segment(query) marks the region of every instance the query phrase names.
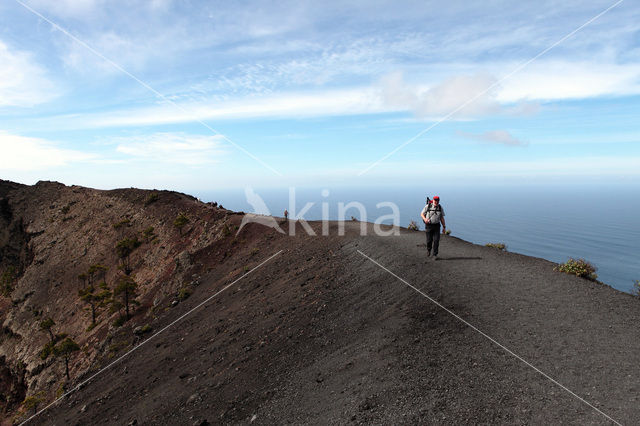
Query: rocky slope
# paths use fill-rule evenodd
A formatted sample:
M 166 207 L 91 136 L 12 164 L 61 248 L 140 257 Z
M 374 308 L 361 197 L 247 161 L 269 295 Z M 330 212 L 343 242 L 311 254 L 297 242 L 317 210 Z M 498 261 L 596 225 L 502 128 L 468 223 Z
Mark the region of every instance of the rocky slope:
M 450 236 L 441 240 L 441 261 L 426 260 L 423 233 L 400 229 L 400 236 L 373 236 L 371 224 L 365 224 L 367 235 L 361 235 L 359 222 L 346 223 L 346 235 L 340 236 L 334 222 L 327 237 L 310 236 L 291 221 L 282 226 L 296 226 L 296 236 L 284 235 L 262 225 L 250 224 L 235 235 L 242 216 L 176 193 L 158 192 L 157 200 L 149 204 L 149 190 L 98 191 L 43 182 L 31 188 L 3 182 L 0 198 L 8 199 L 11 214 L 2 213 L 10 232 L 2 234 L 7 258 L 17 265 L 20 274 L 10 298 L 3 299 L 2 386 L 20 396 L 52 400 L 61 384 L 82 386 L 33 418 L 28 417 L 44 405 L 14 403 L 6 422 L 29 419 L 28 424 L 372 424 L 634 424 L 640 422 L 638 395 L 640 371 L 640 305 L 636 298 L 598 283 L 555 272 L 552 262 L 474 245 Z M 97 261 L 109 267 L 105 282 L 112 286 L 120 272 L 114 246 L 127 235 L 135 235 L 152 225 L 158 241 L 144 242 L 131 256 L 132 274 L 140 284 L 140 306 L 122 327 L 112 325 L 118 314 L 102 310 L 96 327 L 89 331 L 90 317 L 78 295 L 79 275 Z M 84 349 L 71 357 L 71 379 L 67 382 L 61 360 L 41 360 L 37 354 L 48 338 L 37 324 L 48 315 L 56 321 L 56 332 L 68 332 Z M 190 219 L 181 232 L 173 223 L 181 211 Z M 128 228 L 113 229 L 124 218 L 130 220 Z M 323 224 L 311 223 L 318 233 Z
M 102 191 L 44 181 L 30 187 L 0 180 L 0 273 L 3 278 L 3 295 L 0 299 L 0 410 L 8 414 L 20 405 L 26 395 L 36 395 L 43 400 L 50 399 L 66 385 L 63 363 L 51 356 L 44 360 L 38 355 L 50 337 L 38 324 L 48 317 L 54 321 L 53 334 L 68 334 L 82 348 L 81 355 L 72 357 L 70 372 L 72 379 L 80 375 L 99 359 L 110 356 L 111 342 L 121 329 L 112 325 L 121 313 L 110 312 L 107 306 L 97 308 L 96 326 L 89 330 L 92 320 L 89 305 L 80 299 L 78 291 L 93 280 L 96 287 L 99 281 L 105 281 L 111 290 L 123 274 L 116 244 L 126 238 L 137 239 L 140 246 L 134 249 L 128 260 L 138 288 L 140 305 L 126 325 L 125 329 L 149 323 L 164 309 L 192 292 L 206 267 L 198 258 L 203 249 L 208 248 L 208 267 L 234 252 L 235 247 L 229 238 L 236 222 L 234 213 L 198 201 L 192 197 L 172 192 L 129 189 Z M 104 276 L 87 274 L 91 265 L 102 265 L 107 268 Z M 181 212 L 189 221 L 180 229 L 173 224 Z

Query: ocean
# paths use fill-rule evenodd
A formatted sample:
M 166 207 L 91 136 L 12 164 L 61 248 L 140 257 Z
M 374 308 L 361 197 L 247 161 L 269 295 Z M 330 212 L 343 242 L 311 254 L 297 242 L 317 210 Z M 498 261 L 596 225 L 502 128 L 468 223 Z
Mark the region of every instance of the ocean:
M 597 267 L 598 279 L 621 291 L 634 292 L 634 281 L 640 279 L 640 187 L 631 184 L 623 187 L 589 186 L 582 188 L 547 186 L 500 186 L 475 188 L 463 187 L 442 188 L 438 190 L 448 229 L 452 230 L 452 235 L 477 244 L 504 243 L 509 251 L 542 258 L 555 262 L 565 262 L 569 257 L 586 259 Z M 308 202 L 314 203 L 304 215 L 306 220 L 322 220 L 323 202 L 331 220 L 338 219 L 338 203 L 359 202 L 364 206 L 366 218 L 356 208 L 346 211 L 346 218 L 354 217 L 372 222 L 392 212 L 389 207 L 375 207 L 379 202 L 391 202 L 398 206 L 401 227 L 405 227 L 413 220 L 424 230 L 419 213 L 424 205 L 426 197 L 436 195 L 436 191 L 428 193 L 426 188 L 411 187 L 356 188 L 341 187 L 337 188 L 296 188 L 294 209 L 289 203 L 289 188 L 275 189 L 252 188 L 266 205 L 256 211 L 247 200 L 244 189 L 209 191 L 195 191 L 194 194 L 204 201 L 217 201 L 227 209 L 282 216 L 285 207 L 292 213 L 301 211 Z

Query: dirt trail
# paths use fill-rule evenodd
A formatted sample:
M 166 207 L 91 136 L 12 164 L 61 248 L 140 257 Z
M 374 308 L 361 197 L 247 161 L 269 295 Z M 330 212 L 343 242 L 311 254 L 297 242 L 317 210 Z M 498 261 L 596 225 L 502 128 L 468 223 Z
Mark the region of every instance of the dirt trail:
M 617 421 L 627 425 L 640 423 L 637 395 L 640 384 L 640 304 L 635 298 L 605 286 L 555 272 L 549 261 L 482 247 L 449 236 L 441 239 L 441 261 L 426 260 L 423 233 L 403 230 L 399 237 L 358 236 L 356 223 L 347 223 L 348 235 L 339 237 L 334 223 L 329 237 L 283 237 L 255 224 L 242 231 L 261 234 L 260 251 L 247 259 L 227 260 L 203 277 L 195 293 L 152 325 L 157 331 L 232 281 L 228 274 L 243 263 L 250 268 L 282 249 L 279 255 L 173 327 L 153 339 L 69 397 L 39 416 L 32 424 L 198 424 L 403 423 L 610 424 L 607 418 L 420 294 L 363 256 L 362 252 L 425 293 Z

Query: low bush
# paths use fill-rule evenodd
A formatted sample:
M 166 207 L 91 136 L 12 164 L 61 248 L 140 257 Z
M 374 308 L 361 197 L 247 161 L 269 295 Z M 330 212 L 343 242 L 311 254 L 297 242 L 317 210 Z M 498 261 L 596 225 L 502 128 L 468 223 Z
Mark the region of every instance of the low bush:
M 155 230 L 154 227 L 150 226 L 149 227 L 143 230 L 142 233 L 142 237 L 147 243 L 155 239 L 158 236 L 155 234 Z
M 115 327 L 119 327 L 123 325 L 127 320 L 126 316 L 122 315 L 123 316 L 119 316 L 113 323 L 114 328 Z
M 178 292 L 177 296 L 178 300 L 183 301 L 187 299 L 192 293 L 191 289 L 187 287 L 183 287 L 179 289 Z
M 640 296 L 640 280 L 635 280 L 634 283 L 633 292 L 636 296 Z
M 451 234 L 451 230 L 450 229 L 446 229 L 444 233 L 445 235 L 449 235 Z
M 145 205 L 149 205 L 159 200 L 159 195 L 156 193 L 152 193 L 150 194 L 149 194 L 145 201 Z
M 132 238 L 125 238 L 117 243 L 115 249 L 116 247 L 116 252 L 120 258 L 124 258 L 129 256 L 133 251 L 143 244 L 138 240 L 137 236 L 136 236 Z
M 502 251 L 506 251 L 506 245 L 503 243 L 488 243 L 484 246 L 497 249 Z
M 564 263 L 560 264 L 553 269 L 557 271 L 562 272 L 591 280 L 597 280 L 597 274 L 595 274 L 597 269 L 594 265 L 587 261 L 583 259 L 575 259 L 571 258 Z
M 37 411 L 38 406 L 42 403 L 46 401 L 46 395 L 45 391 L 41 391 L 33 395 L 27 396 L 22 403 L 23 408 L 27 412 L 31 411 L 35 414 Z
M 41 350 L 39 354 L 39 355 L 41 359 L 45 360 L 52 354 L 54 349 L 55 343 L 50 341 L 45 344 Z
M 4 272 L 0 276 L 0 294 L 6 297 L 10 296 L 14 289 L 14 285 L 17 278 L 17 269 L 13 266 L 8 266 Z
M 412 220 L 406 229 L 414 231 L 418 231 L 418 227 L 415 221 Z
M 131 226 L 131 222 L 130 219 L 124 219 L 112 225 L 112 226 L 115 230 L 120 229 L 126 226 L 126 227 Z

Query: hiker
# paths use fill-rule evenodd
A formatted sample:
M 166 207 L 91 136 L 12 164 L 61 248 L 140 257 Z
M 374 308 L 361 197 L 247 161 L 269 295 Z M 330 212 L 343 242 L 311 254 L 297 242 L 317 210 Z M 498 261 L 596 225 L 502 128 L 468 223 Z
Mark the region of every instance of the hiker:
M 284 211 L 284 216 L 285 220 L 288 220 L 288 211 L 286 208 Z
M 445 220 L 444 218 L 445 214 L 443 209 L 439 202 L 440 201 L 440 197 L 436 195 L 430 203 L 426 204 L 421 213 L 421 217 L 425 224 L 426 237 L 427 243 L 427 257 L 431 256 L 431 251 L 433 247 L 434 260 L 438 260 L 438 255 L 440 235 L 440 223 L 442 223 L 442 232 L 444 233 L 446 229 Z

